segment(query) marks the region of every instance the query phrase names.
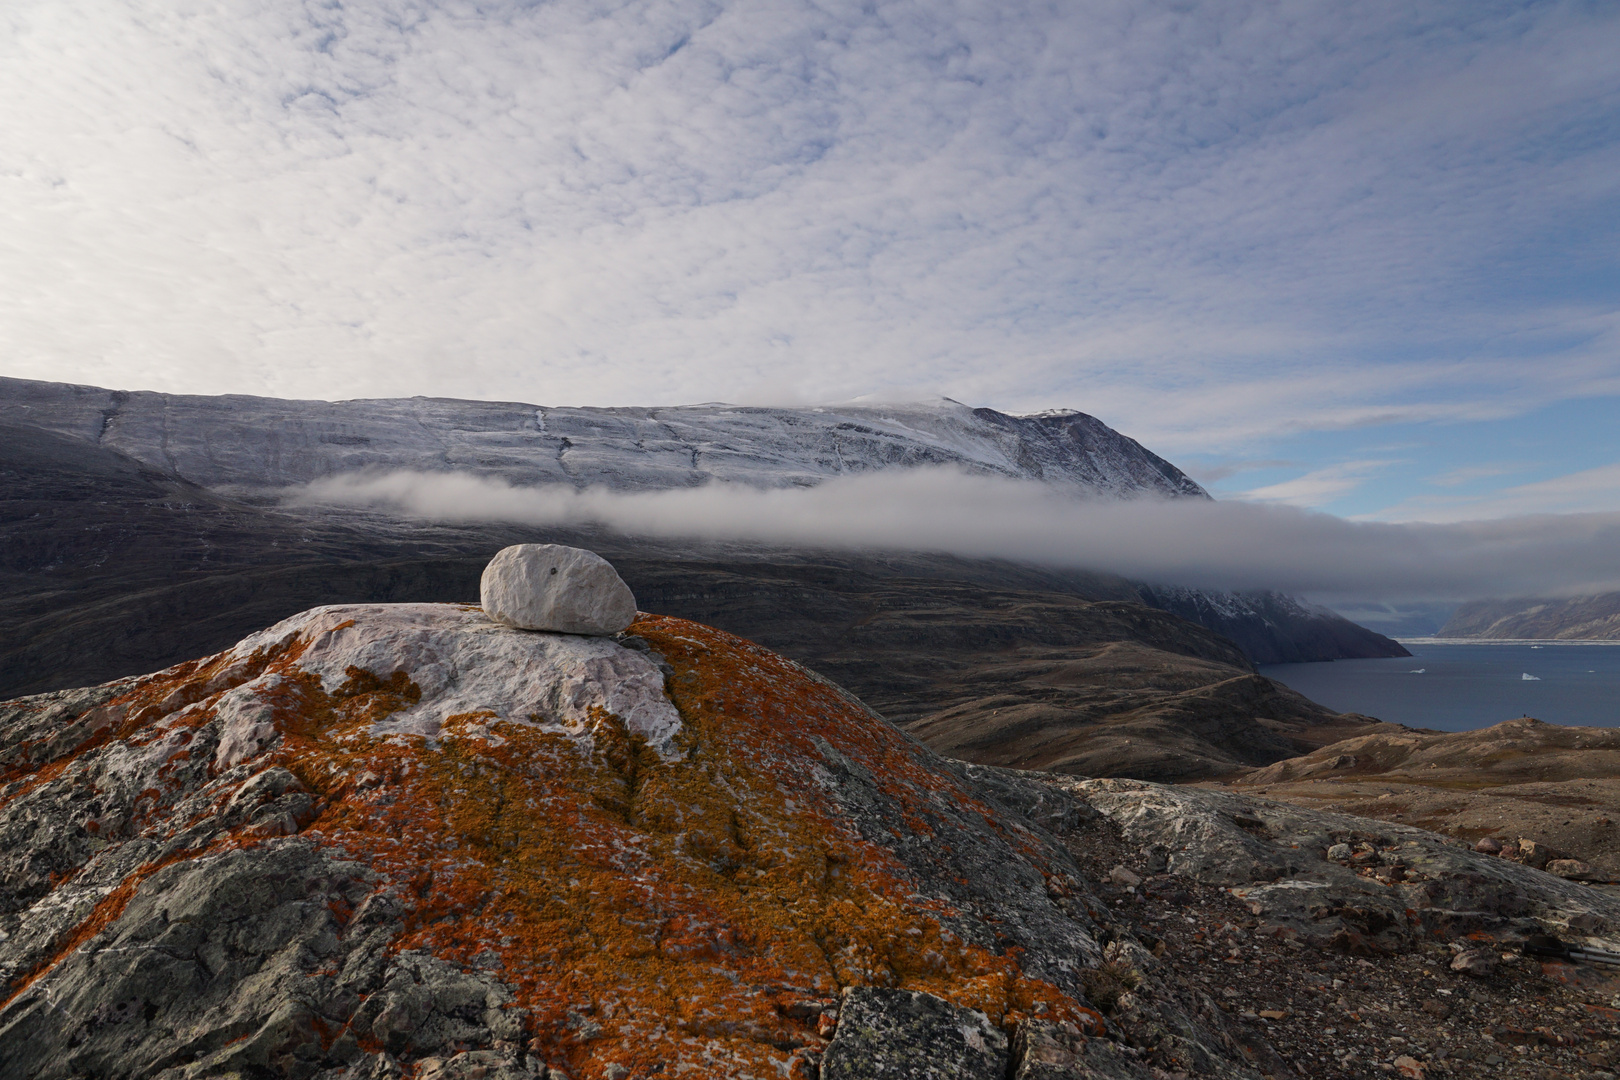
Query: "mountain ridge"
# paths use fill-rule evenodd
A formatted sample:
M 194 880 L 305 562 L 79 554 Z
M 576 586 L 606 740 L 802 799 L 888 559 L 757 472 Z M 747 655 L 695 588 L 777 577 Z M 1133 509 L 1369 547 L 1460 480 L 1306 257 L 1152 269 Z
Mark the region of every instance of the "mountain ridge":
M 1558 599 L 1532 598 L 1472 601 L 1459 606 L 1435 636 L 1450 638 L 1578 640 L 1620 640 L 1620 591 L 1601 594 Z
M 561 408 L 522 403 L 430 398 L 301 401 L 243 396 L 177 395 L 0 378 L 0 421 L 40 427 L 97 443 L 210 488 L 277 489 L 340 473 L 379 467 L 436 470 L 462 469 L 520 484 L 602 485 L 621 491 L 658 490 L 720 480 L 762 487 L 805 486 L 836 476 L 883 468 L 949 464 L 974 473 L 1038 480 L 1081 494 L 1210 498 L 1205 490 L 1170 463 L 1095 418 L 1075 411 L 1020 417 L 946 400 L 937 406 L 911 405 L 786 408 L 721 405 L 657 407 Z

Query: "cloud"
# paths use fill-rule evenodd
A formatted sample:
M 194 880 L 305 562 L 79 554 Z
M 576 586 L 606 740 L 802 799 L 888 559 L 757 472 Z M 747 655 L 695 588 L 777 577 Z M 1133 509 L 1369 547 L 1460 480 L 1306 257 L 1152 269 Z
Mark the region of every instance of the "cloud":
M 815 487 L 769 490 L 719 483 L 697 488 L 632 494 L 564 486 L 516 487 L 499 480 L 458 473 L 400 472 L 333 476 L 288 493 L 293 504 L 362 507 L 442 521 L 500 521 L 544 525 L 596 524 L 638 537 L 727 539 L 777 545 L 939 551 L 974 557 L 998 557 L 1115 572 L 1139 579 L 1227 589 L 1273 588 L 1327 600 L 1436 600 L 1519 595 L 1565 595 L 1620 589 L 1620 513 L 1528 517 L 1441 525 L 1354 522 L 1289 506 L 1196 500 L 1076 501 L 1043 484 L 969 476 L 949 470 L 906 470 L 835 479 Z
M 1620 391 L 1613 289 L 1620 155 L 1611 124 L 1620 98 L 1620 19 L 1605 5 L 1303 0 L 1143 5 L 1122 0 L 962 0 L 949 4 L 696 0 L 297 3 L 15 0 L 0 18 L 0 94 L 10 105 L 0 173 L 0 348 L 8 374 L 161 390 L 333 397 L 429 394 L 569 404 L 650 404 L 721 399 L 831 401 L 916 388 L 1010 410 L 1082 407 L 1167 453 L 1220 450 L 1295 430 L 1499 416 L 1572 396 Z
M 1511 486 L 1478 496 L 1415 496 L 1371 516 L 1383 521 L 1405 521 L 1454 522 L 1485 518 L 1537 515 L 1620 512 L 1620 462 L 1524 484 Z
M 1489 479 L 1521 473 L 1532 467 L 1526 463 L 1493 463 L 1473 466 L 1458 467 L 1430 478 L 1428 483 L 1435 486 L 1448 487 L 1459 486 L 1483 479 Z
M 1245 472 L 1262 469 L 1295 467 L 1299 462 L 1283 459 L 1240 459 L 1202 463 L 1193 462 L 1180 466 L 1187 475 L 1206 486 Z
M 1239 498 L 1253 502 L 1286 504 L 1291 506 L 1310 507 L 1329 502 L 1362 486 L 1370 476 L 1397 462 L 1383 460 L 1366 460 L 1340 463 L 1311 471 L 1299 477 L 1246 491 Z

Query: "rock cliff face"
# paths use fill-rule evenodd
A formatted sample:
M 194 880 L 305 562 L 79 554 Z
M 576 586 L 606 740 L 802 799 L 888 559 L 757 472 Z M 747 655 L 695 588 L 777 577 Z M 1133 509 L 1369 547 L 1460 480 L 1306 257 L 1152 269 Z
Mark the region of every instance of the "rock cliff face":
M 0 711 L 0 983 L 0 1077 L 400 1076 L 608 1077 L 808 1075 L 840 1023 L 841 989 L 913 991 L 998 1033 L 1037 1018 L 1085 1040 L 1103 1030 L 1081 976 L 1102 959 L 1095 902 L 1062 845 L 830 684 L 758 647 L 690 622 L 644 615 L 617 641 L 502 628 L 466 605 L 322 607 L 277 625 L 220 654 L 146 677 L 10 702 Z M 992 1075 L 1002 1077 L 1010 1069 L 1005 1040 L 991 1047 Z M 997 788 L 1039 802 L 1038 786 L 1012 778 Z
M 838 681 L 897 723 L 927 722 L 949 754 L 1008 764 L 1163 778 L 1216 775 L 1302 753 L 1351 733 L 1344 720 L 1255 674 L 1232 643 L 1173 615 L 1142 606 L 1123 579 L 937 556 L 876 556 L 660 545 L 655 552 L 618 538 L 490 526 L 449 528 L 360 517 L 295 516 L 237 502 L 174 479 L 104 447 L 34 428 L 0 429 L 0 466 L 10 467 L 0 491 L 0 696 L 92 683 L 183 661 L 317 603 L 478 598 L 484 564 L 500 547 L 542 539 L 588 545 L 609 555 L 647 606 L 714 625 L 781 651 Z M 1054 730 L 1033 749 L 1027 734 L 1049 722 Z

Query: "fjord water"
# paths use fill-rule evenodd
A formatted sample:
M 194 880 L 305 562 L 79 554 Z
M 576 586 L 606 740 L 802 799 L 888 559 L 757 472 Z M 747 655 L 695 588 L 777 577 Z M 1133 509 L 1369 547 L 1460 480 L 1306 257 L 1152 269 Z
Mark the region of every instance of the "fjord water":
M 1451 643 L 1420 639 L 1403 641 L 1412 657 L 1369 659 L 1262 666 L 1261 673 L 1332 709 L 1363 714 L 1410 726 L 1452 731 L 1477 729 L 1526 715 L 1561 725 L 1620 727 L 1620 643 L 1519 642 Z

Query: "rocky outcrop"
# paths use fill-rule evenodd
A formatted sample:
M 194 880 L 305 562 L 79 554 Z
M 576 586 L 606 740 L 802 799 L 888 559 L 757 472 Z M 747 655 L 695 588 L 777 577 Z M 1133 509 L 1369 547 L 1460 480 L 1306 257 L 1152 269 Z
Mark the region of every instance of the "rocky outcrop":
M 555 544 L 522 544 L 501 549 L 484 569 L 480 582 L 481 608 L 491 620 L 516 628 L 578 634 L 615 634 L 625 629 L 636 617 L 635 597 L 610 563 L 592 551 Z
M 0 1078 L 289 1076 L 304 1080 L 639 1080 L 678 1071 L 718 1077 L 1014 1077 L 1055 1080 L 1286 1076 L 1290 1070 L 1248 1018 L 1229 1013 L 1206 976 L 1173 977 L 1163 947 L 1181 925 L 1240 901 L 1258 940 L 1373 958 L 1443 952 L 1455 978 L 1488 982 L 1514 943 L 1542 933 L 1597 949 L 1620 946 L 1620 901 L 1586 886 L 1418 829 L 1296 807 L 1243 793 L 1003 770 L 942 760 L 829 683 L 759 647 L 691 622 L 643 615 L 617 639 L 521 631 L 493 623 L 472 605 L 336 606 L 304 613 L 217 655 L 142 678 L 4 703 L 0 723 Z M 1240 932 L 1224 914 L 1183 948 Z M 1166 910 L 1137 925 L 1131 909 L 1149 895 Z
M 1477 936 L 1510 944 L 1544 932 L 1606 950 L 1620 950 L 1620 899 L 1528 866 L 1477 852 L 1469 846 L 1425 830 L 1329 812 L 1309 810 L 1278 801 L 1229 792 L 1119 780 L 1070 780 L 1052 777 L 1044 782 L 1069 794 L 1116 823 L 1131 846 L 1158 855 L 1165 874 L 1223 887 L 1244 901 L 1271 933 L 1312 945 L 1368 954 L 1406 952 L 1423 942 Z
M 1002 798 L 1058 823 L 1081 809 L 1024 776 L 984 773 L 942 760 L 799 666 L 717 630 L 644 615 L 618 640 L 502 628 L 466 604 L 319 608 L 271 628 L 214 657 L 98 688 L 16 700 L 0 707 L 0 1046 L 0 1078 L 204 1076 L 626 1078 L 693 1070 L 708 1077 L 810 1075 L 875 1001 L 902 1002 L 918 1017 L 973 1012 L 984 1054 L 1010 1069 L 1013 1038 L 1035 1019 L 1102 1043 L 1106 1028 L 1087 995 L 1087 971 L 1103 962 L 1101 908 L 1066 849 Z

